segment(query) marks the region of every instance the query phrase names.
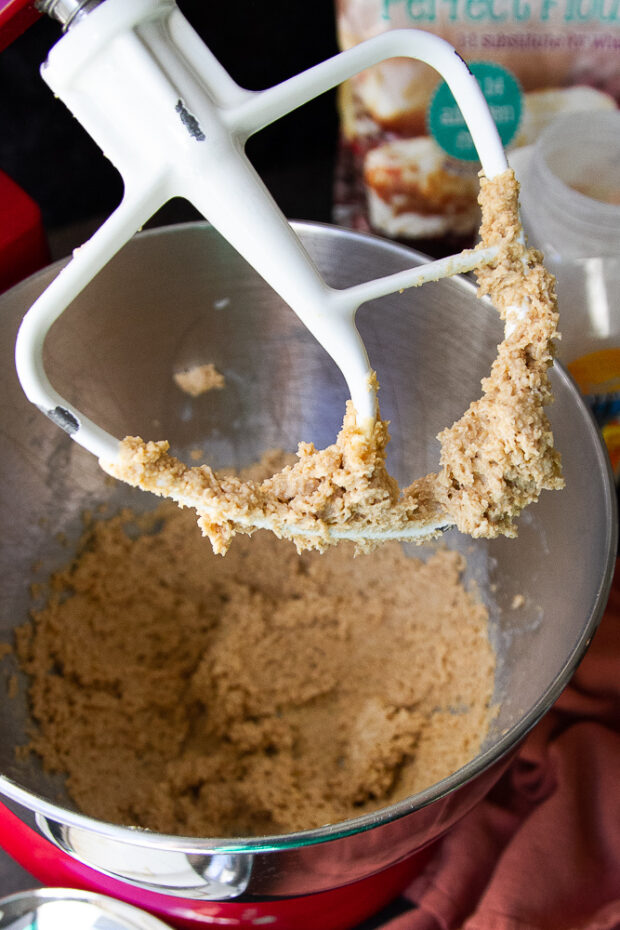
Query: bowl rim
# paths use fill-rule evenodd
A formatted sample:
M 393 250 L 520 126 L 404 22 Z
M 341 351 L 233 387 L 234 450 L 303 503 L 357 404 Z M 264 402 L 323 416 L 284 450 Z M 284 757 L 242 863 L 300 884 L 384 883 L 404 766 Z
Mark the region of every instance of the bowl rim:
M 119 825 L 96 819 L 56 804 L 24 788 L 8 777 L 0 774 L 0 794 L 38 815 L 67 826 L 87 831 L 129 846 L 147 847 L 196 854 L 251 854 L 298 849 L 345 838 L 390 823 L 428 806 L 470 782 L 513 750 L 548 711 L 566 686 L 585 654 L 603 616 L 612 583 L 618 539 L 617 503 L 611 465 L 596 422 L 567 370 L 556 359 L 553 373 L 565 386 L 583 413 L 603 476 L 604 506 L 609 518 L 606 522 L 604 545 L 606 559 L 596 591 L 591 612 L 561 669 L 529 711 L 491 745 L 455 772 L 421 792 L 370 813 L 313 829 L 264 836 L 208 838 L 162 834 L 140 828 Z M 291 224 L 297 231 L 341 236 L 363 242 L 373 240 L 394 254 L 423 261 L 428 258 L 410 247 L 371 234 L 363 233 L 326 223 L 295 221 Z M 159 237 L 210 226 L 206 221 L 198 220 L 147 229 L 137 234 L 135 238 Z M 0 307 L 26 284 L 65 264 L 68 259 L 60 259 L 16 285 L 0 297 Z M 460 283 L 477 292 L 474 282 L 459 276 Z

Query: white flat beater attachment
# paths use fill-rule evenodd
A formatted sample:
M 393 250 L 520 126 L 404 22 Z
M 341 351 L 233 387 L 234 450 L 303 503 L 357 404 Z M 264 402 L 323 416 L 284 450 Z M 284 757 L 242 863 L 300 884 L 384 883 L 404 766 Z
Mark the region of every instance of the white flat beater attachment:
M 461 110 L 488 179 L 504 172 L 508 166 L 498 133 L 478 83 L 456 51 L 441 38 L 416 30 L 396 30 L 377 36 L 265 91 L 253 93 L 238 86 L 221 66 L 171 0 L 92 0 L 86 5 L 73 1 L 81 9 L 42 67 L 42 75 L 119 170 L 124 180 L 124 196 L 116 211 L 78 251 L 25 315 L 16 344 L 17 372 L 27 397 L 85 448 L 104 461 L 113 462 L 118 456 L 119 440 L 97 426 L 55 391 L 46 376 L 41 355 L 49 327 L 112 257 L 163 204 L 175 196 L 186 197 L 283 298 L 337 363 L 346 380 L 359 425 L 372 424 L 377 412 L 369 360 L 355 325 L 355 312 L 364 301 L 466 271 L 494 259 L 496 247 L 463 253 L 342 290 L 328 287 L 245 155 L 244 144 L 253 133 L 364 69 L 391 57 L 413 57 L 433 66 L 447 82 Z M 57 6 L 56 0 L 41 0 L 45 9 Z

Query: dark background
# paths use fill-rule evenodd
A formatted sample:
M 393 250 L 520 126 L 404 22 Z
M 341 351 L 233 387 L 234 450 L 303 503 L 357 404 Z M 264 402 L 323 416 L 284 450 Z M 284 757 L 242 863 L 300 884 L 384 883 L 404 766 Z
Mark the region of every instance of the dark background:
M 38 73 L 50 47 L 61 37 L 61 26 L 44 16 L 0 55 L 0 167 L 38 202 L 48 231 L 110 213 L 123 195 L 120 176 L 61 102 L 56 100 Z M 202 0 L 178 0 L 180 9 L 238 84 L 253 90 L 264 89 L 337 53 L 333 0 L 315 0 L 311 4 L 294 0 L 238 0 L 234 3 L 215 3 Z M 330 221 L 334 161 L 336 152 L 338 120 L 334 93 L 324 95 L 256 135 L 248 144 L 248 154 L 288 218 Z M 197 215 L 188 204 L 176 202 L 165 207 L 156 221 L 167 222 L 193 218 Z

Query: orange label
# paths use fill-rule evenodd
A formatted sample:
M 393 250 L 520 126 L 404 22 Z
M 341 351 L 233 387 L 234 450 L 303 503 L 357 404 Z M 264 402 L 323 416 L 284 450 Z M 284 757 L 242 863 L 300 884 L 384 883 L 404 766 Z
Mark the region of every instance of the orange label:
M 583 394 L 606 394 L 620 392 L 620 348 L 610 348 L 597 351 L 581 357 L 572 362 L 567 366 Z
M 620 481 L 620 348 L 611 348 L 591 353 L 570 363 L 568 368 L 578 385 L 590 407 L 601 429 L 610 457 L 616 479 Z

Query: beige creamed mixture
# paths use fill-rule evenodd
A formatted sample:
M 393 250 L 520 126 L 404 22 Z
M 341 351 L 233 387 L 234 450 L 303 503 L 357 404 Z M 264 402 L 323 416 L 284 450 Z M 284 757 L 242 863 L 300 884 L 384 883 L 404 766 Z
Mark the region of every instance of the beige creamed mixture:
M 277 833 L 319 826 L 377 809 L 426 787 L 459 768 L 477 753 L 487 731 L 494 678 L 494 654 L 489 642 L 486 609 L 461 585 L 462 557 L 442 550 L 426 562 L 406 557 L 397 542 L 357 559 L 347 544 L 324 553 L 297 553 L 291 543 L 264 532 L 238 540 L 224 560 L 213 554 L 202 539 L 192 514 L 166 502 L 155 515 L 139 518 L 128 512 L 92 525 L 73 564 L 54 576 L 48 601 L 16 635 L 19 662 L 31 678 L 30 702 L 37 728 L 29 744 L 50 771 L 65 773 L 69 792 L 81 810 L 100 819 L 178 834 L 211 836 Z

